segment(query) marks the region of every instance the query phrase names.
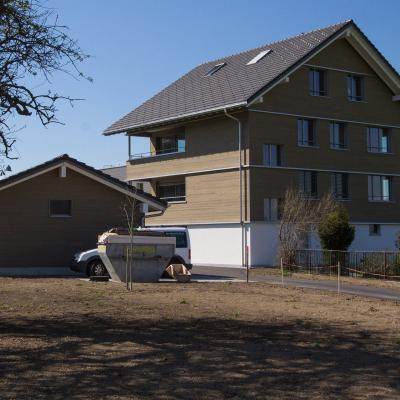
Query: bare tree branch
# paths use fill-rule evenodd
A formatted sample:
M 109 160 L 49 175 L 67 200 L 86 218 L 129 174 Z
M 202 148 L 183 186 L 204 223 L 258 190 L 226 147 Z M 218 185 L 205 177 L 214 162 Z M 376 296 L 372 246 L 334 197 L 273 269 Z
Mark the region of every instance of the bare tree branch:
M 279 256 L 284 259 L 286 263 L 293 263 L 296 250 L 304 247 L 307 236 L 311 233 L 316 231 L 321 221 L 325 216 L 330 214 L 335 209 L 336 204 L 332 194 L 328 193 L 323 196 L 321 200 L 315 200 L 307 198 L 304 194 L 295 189 L 290 187 L 286 191 L 284 199 L 281 208 L 281 218 L 279 235 L 280 247 Z
M 78 69 L 78 65 L 88 57 L 80 48 L 75 40 L 68 36 L 68 28 L 58 23 L 58 17 L 54 10 L 47 8 L 38 0 L 0 0 L 0 154 L 7 158 L 16 158 L 11 154 L 16 140 L 9 128 L 9 120 L 16 115 L 25 117 L 36 116 L 44 126 L 54 123 L 61 123 L 56 118 L 58 102 L 63 100 L 72 104 L 76 99 L 48 90 L 43 93 L 37 91 L 44 85 L 36 85 L 28 83 L 41 78 L 46 84 L 51 84 L 51 78 L 55 72 L 62 72 L 78 79 L 82 78 L 92 80 Z

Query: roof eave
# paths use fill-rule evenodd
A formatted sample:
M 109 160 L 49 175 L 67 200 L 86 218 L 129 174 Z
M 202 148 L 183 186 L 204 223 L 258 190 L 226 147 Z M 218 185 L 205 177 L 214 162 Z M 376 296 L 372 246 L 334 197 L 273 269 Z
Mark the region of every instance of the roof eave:
M 159 211 L 164 211 L 168 207 L 167 203 L 155 197 L 132 188 L 124 182 L 118 182 L 118 180 L 109 176 L 102 176 L 107 174 L 93 168 L 77 160 L 72 158 L 67 155 L 63 155 L 54 159 L 26 170 L 0 181 L 0 191 L 5 190 L 10 187 L 14 186 L 60 167 L 61 166 L 65 166 L 99 182 L 129 196 L 135 197 L 138 200 L 148 204 L 155 209 Z
M 349 42 L 355 49 L 367 62 L 371 67 L 392 91 L 395 96 L 400 95 L 400 75 L 396 70 L 376 47 L 354 22 L 347 30 L 346 37 Z
M 182 114 L 177 116 L 153 121 L 145 124 L 141 124 L 126 126 L 122 128 L 110 129 L 106 129 L 103 133 L 103 135 L 107 136 L 115 134 L 124 133 L 130 131 L 136 131 L 165 125 L 182 121 L 189 120 L 201 117 L 208 116 L 221 112 L 226 109 L 228 110 L 239 109 L 247 106 L 247 102 L 245 101 L 235 103 L 212 108 L 192 113 Z

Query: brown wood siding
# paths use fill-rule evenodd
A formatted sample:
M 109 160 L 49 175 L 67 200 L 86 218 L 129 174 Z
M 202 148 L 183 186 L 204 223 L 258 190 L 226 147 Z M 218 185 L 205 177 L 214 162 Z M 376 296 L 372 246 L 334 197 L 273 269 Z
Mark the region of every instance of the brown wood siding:
M 237 171 L 236 171 L 185 176 L 186 190 L 186 202 L 182 203 L 171 203 L 163 215 L 159 216 L 146 216 L 146 225 L 177 224 L 227 222 L 238 222 L 239 218 L 239 176 Z M 171 182 L 171 179 L 161 179 L 153 182 L 153 189 L 157 182 Z
M 367 175 L 349 175 L 349 188 L 350 200 L 341 202 L 349 211 L 351 221 L 360 222 L 400 223 L 400 208 L 398 205 L 400 198 L 400 178 L 393 178 L 393 196 L 394 202 L 368 202 L 368 179 Z M 264 219 L 263 206 L 264 198 L 283 198 L 287 188 L 291 186 L 298 189 L 298 177 L 299 171 L 261 168 L 257 169 L 255 168 L 251 170 L 251 183 L 252 181 L 251 194 L 252 199 L 251 208 L 251 219 L 254 221 L 261 221 Z M 319 198 L 330 189 L 331 176 L 330 173 L 318 172 L 318 180 Z
M 304 169 L 351 171 L 380 174 L 399 174 L 400 136 L 400 128 L 389 128 L 392 154 L 376 154 L 367 151 L 367 125 L 348 122 L 346 126 L 349 142 L 349 150 L 334 150 L 330 148 L 330 120 L 343 120 L 367 122 L 378 125 L 400 125 L 400 104 L 392 101 L 392 93 L 345 39 L 337 41 L 311 60 L 310 64 L 368 74 L 365 79 L 366 102 L 352 102 L 347 99 L 347 72 L 328 70 L 328 93 L 327 98 L 309 95 L 308 78 L 309 67 L 303 66 L 290 77 L 290 83 L 281 83 L 264 96 L 264 102 L 250 107 L 255 109 L 307 116 L 319 116 L 329 120 L 316 120 L 317 148 L 301 147 L 297 145 L 297 117 L 255 112 L 249 112 L 250 145 L 250 165 L 261 165 L 263 161 L 263 144 L 279 144 L 283 146 L 283 166 Z M 399 193 L 400 178 L 393 178 L 393 191 L 394 203 L 368 203 L 368 175 L 349 174 L 350 201 L 343 202 L 349 210 L 351 220 L 359 222 L 400 222 Z M 287 187 L 293 184 L 297 187 L 298 171 L 260 168 L 252 168 L 250 172 L 251 186 L 250 196 L 251 200 L 251 220 L 263 220 L 263 198 L 283 197 Z M 321 193 L 330 189 L 330 173 L 320 173 L 318 179 Z
M 400 129 L 392 128 L 388 130 L 391 140 L 391 154 L 372 153 L 367 150 L 367 125 L 346 123 L 346 132 L 348 136 L 348 150 L 342 150 L 330 149 L 330 120 L 315 120 L 317 147 L 303 147 L 297 145 L 297 117 L 292 117 L 253 112 L 250 117 L 251 129 L 251 152 L 250 157 L 252 165 L 259 165 L 263 163 L 263 144 L 279 144 L 283 146 L 283 166 L 299 168 L 308 168 L 381 173 L 400 173 L 400 165 L 399 161 L 400 151 Z
M 330 46 L 310 61 L 309 64 L 343 69 L 358 72 L 369 73 L 365 78 L 365 86 L 366 102 L 348 101 L 347 96 L 347 73 L 332 70 L 328 70 L 328 97 L 310 96 L 308 85 L 308 75 L 309 67 L 303 66 L 290 76 L 290 82 L 279 84 L 264 96 L 264 102 L 253 106 L 250 108 L 279 112 L 294 113 L 302 115 L 316 116 L 349 120 L 372 122 L 378 124 L 400 125 L 400 103 L 391 101 L 393 94 L 390 90 L 358 54 L 345 39 L 341 39 Z
M 51 171 L 6 189 L 0 191 L 0 223 L 1 231 L 0 252 L 0 267 L 67 267 L 71 261 L 74 253 L 96 247 L 97 235 L 113 227 L 126 225 L 122 213 L 122 207 L 125 201 L 125 195 L 74 171 L 67 168 L 67 178 L 59 178 L 59 168 Z M 49 202 L 52 199 L 72 200 L 72 218 L 59 218 L 49 217 Z

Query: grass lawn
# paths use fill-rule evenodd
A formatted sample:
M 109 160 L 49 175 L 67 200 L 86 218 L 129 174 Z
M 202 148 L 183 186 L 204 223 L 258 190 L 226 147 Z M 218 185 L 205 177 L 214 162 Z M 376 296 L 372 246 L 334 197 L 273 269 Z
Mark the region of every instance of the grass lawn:
M 217 283 L 196 283 L 184 285 L 169 283 L 135 285 L 133 293 L 127 292 L 123 286 L 115 283 L 93 283 L 72 279 L 22 279 L 0 278 L 0 399 L 7 399 L 261 399 L 400 399 L 400 303 L 291 288 L 275 287 L 267 284 Z

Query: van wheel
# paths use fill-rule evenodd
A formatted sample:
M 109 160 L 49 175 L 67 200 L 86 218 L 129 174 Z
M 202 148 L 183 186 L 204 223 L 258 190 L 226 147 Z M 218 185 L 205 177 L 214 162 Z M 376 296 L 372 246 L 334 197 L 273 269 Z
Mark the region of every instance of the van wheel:
M 88 275 L 91 276 L 109 276 L 109 275 L 104 265 L 100 259 L 96 259 L 89 264 L 88 269 Z
M 186 265 L 183 259 L 179 257 L 173 256 L 175 257 L 172 257 L 168 264 L 168 266 L 172 264 L 183 264 L 186 268 Z

